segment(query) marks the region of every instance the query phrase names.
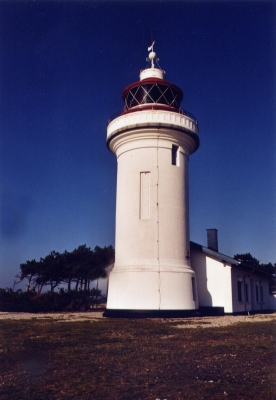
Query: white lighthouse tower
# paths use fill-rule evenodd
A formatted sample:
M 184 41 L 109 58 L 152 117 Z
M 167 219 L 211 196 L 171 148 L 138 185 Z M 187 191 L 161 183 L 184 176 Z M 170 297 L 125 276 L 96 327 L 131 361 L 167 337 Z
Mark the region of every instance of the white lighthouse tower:
M 140 81 L 131 84 L 124 89 L 122 96 L 126 107 L 117 117 L 109 122 L 107 130 L 107 147 L 116 155 L 118 165 L 117 180 L 115 257 L 115 265 L 109 276 L 108 298 L 105 316 L 179 316 L 192 314 L 197 308 L 197 299 L 195 274 L 190 265 L 188 161 L 190 154 L 196 151 L 199 145 L 197 119 L 179 107 L 184 94 L 179 87 L 165 80 L 165 72 L 156 66 L 157 61 L 156 54 L 153 50 L 153 43 L 149 50 L 150 67 L 140 72 Z

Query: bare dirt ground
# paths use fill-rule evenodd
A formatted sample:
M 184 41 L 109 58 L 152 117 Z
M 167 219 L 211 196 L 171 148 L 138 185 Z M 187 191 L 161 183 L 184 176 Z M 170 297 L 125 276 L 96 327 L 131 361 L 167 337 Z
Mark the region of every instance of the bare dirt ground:
M 72 400 L 76 399 L 119 400 L 139 399 L 148 400 L 165 399 L 172 400 L 195 400 L 202 399 L 219 400 L 226 398 L 236 400 L 275 400 L 275 355 L 276 313 L 239 316 L 207 317 L 172 319 L 127 319 L 106 318 L 102 317 L 103 307 L 86 312 L 42 313 L 16 313 L 0 312 L 0 398 L 4 400 L 16 399 L 41 400 Z
M 242 322 L 260 322 L 276 320 L 276 312 L 271 314 L 262 314 L 233 316 L 229 315 L 225 316 L 209 317 L 202 317 L 169 319 L 170 322 L 178 322 L 177 328 L 196 328 L 200 327 L 202 328 L 226 326 Z M 99 311 L 90 311 L 92 312 L 54 313 L 31 313 L 9 312 L 0 312 L 0 320 L 47 320 L 51 319 L 57 322 L 97 321 L 102 320 L 108 321 L 109 319 L 103 317 L 103 313 Z M 166 322 L 167 318 L 162 320 Z
M 50 319 L 55 320 L 58 322 L 66 322 L 91 321 L 96 321 L 104 318 L 102 312 L 75 312 L 69 313 L 71 312 L 53 313 L 32 313 L 10 312 L 0 312 L 0 320 L 48 320 Z

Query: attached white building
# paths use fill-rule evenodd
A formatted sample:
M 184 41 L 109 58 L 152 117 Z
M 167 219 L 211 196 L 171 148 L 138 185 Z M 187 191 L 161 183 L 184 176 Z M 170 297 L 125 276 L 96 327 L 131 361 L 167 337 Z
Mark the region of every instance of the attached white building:
M 236 260 L 217 251 L 217 229 L 208 230 L 208 248 L 191 241 L 191 265 L 196 274 L 197 280 L 197 292 L 199 308 L 202 312 L 218 314 L 223 313 L 229 314 L 268 311 L 266 310 L 275 309 L 271 301 L 272 298 L 269 292 L 269 276 L 264 272 L 246 265 Z

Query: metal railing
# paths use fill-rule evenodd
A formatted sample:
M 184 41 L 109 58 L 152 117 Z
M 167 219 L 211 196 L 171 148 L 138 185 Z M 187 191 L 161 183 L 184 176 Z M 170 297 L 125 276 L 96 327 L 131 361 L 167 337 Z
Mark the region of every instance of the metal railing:
M 113 114 L 108 120 L 107 126 L 108 125 L 112 122 L 112 121 L 120 116 L 128 114 L 133 112 L 146 110 L 146 108 L 131 109 L 123 108 L 123 109 Z M 185 110 L 182 108 L 181 108 L 177 110 L 176 109 L 168 110 L 172 112 L 173 112 L 186 116 L 190 118 L 195 122 L 196 126 L 198 126 L 198 121 L 196 117 L 191 113 L 189 111 Z M 162 108 L 156 108 L 156 104 L 155 107 L 153 105 L 152 110 L 165 110 Z M 149 108 L 151 107 L 147 108 L 148 109 L 151 109 Z

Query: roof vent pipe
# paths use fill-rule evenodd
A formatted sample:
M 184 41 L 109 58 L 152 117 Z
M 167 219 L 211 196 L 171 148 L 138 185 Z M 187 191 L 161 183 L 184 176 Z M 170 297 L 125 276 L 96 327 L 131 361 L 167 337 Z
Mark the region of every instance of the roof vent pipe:
M 207 247 L 211 250 L 218 252 L 218 230 L 216 229 L 207 229 Z

